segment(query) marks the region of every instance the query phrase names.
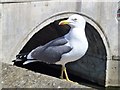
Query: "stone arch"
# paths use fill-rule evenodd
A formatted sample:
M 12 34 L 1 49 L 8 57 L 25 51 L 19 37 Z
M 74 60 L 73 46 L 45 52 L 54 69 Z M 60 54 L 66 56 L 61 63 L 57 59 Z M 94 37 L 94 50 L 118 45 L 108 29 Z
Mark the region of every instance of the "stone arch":
M 59 36 L 63 35 L 68 32 L 69 26 L 67 26 L 67 25 L 61 28 L 61 29 L 63 28 L 67 30 L 63 32 L 59 30 L 55 32 L 56 28 L 58 29 L 57 25 L 55 24 L 58 24 L 59 20 L 64 19 L 73 14 L 78 14 L 83 15 L 87 22 L 86 30 L 87 36 L 90 45 L 90 49 L 89 47 L 88 51 L 84 57 L 79 60 L 75 62 L 69 63 L 67 65 L 68 70 L 71 74 L 73 72 L 76 74 L 73 74 L 79 77 L 79 76 L 87 80 L 100 84 L 100 85 L 104 85 L 105 83 L 105 77 L 106 71 L 105 73 L 106 67 L 106 60 L 110 58 L 110 54 L 109 45 L 107 38 L 102 29 L 99 25 L 99 24 L 94 21 L 93 19 L 83 14 L 82 14 L 75 12 L 64 12 L 66 13 L 62 13 L 54 15 L 51 17 L 43 21 L 38 25 L 31 31 L 26 35 L 24 40 L 19 43 L 23 43 L 19 45 L 18 46 L 17 52 L 20 53 L 24 53 L 29 52 L 36 47 L 40 45 L 43 45 L 49 41 L 53 39 L 58 37 Z M 38 40 L 35 38 L 38 37 L 40 36 L 41 40 L 39 41 L 35 41 L 34 43 L 34 40 Z M 44 32 L 48 32 L 47 33 L 46 35 L 42 35 L 46 33 Z M 49 38 L 46 38 L 46 36 L 49 36 Z M 52 31 L 49 31 L 50 28 Z M 92 44 L 96 44 L 97 45 L 94 45 Z M 50 36 L 54 35 L 53 36 L 53 37 Z M 93 47 L 92 49 L 92 45 L 93 45 Z M 101 66 L 99 65 L 100 63 L 101 65 Z M 87 68 L 85 67 L 86 65 L 87 67 Z M 80 67 L 79 68 L 79 69 L 76 68 Z M 84 72 L 86 71 L 87 73 Z M 50 33 L 52 32 L 52 34 Z M 95 74 L 94 72 L 95 70 Z M 58 34 L 59 33 L 61 34 Z M 38 43 L 39 42 L 41 43 Z M 93 69 L 90 69 L 91 68 Z M 102 69 L 99 69 L 100 68 Z M 101 73 L 103 74 L 100 74 Z

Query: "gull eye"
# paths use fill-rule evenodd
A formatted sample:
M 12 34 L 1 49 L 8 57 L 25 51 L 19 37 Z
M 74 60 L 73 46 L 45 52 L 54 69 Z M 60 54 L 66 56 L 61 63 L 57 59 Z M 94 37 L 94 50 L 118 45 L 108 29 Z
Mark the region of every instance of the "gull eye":
M 74 18 L 73 21 L 76 21 L 77 19 L 78 18 Z

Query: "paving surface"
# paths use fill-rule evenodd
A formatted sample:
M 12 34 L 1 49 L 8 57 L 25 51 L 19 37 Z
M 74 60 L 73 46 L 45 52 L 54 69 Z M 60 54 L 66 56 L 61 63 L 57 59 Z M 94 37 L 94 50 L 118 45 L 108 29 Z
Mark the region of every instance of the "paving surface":
M 18 67 L 10 65 L 3 63 L 2 64 L 2 88 L 92 88 L 87 86 L 86 86 L 78 84 L 79 83 L 70 82 L 63 80 L 57 78 L 42 74 L 38 73 L 36 73 L 32 71 Z

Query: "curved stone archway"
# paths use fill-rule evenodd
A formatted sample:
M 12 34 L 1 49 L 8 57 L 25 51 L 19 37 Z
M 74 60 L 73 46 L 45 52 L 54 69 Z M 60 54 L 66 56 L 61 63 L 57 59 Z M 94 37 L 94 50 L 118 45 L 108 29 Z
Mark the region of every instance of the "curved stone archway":
M 79 77 L 97 83 L 101 85 L 105 85 L 106 69 L 106 63 L 109 56 L 109 52 L 108 45 L 107 41 L 103 32 L 92 19 L 89 18 L 84 15 L 83 15 L 87 21 L 86 27 L 85 29 L 87 37 L 89 44 L 89 48 L 85 56 L 79 60 L 75 61 L 77 62 L 68 63 L 67 65 L 68 71 L 70 74 L 75 76 L 78 77 L 76 80 L 78 83 L 79 81 Z M 61 19 L 65 19 L 65 18 L 74 13 L 66 13 L 68 14 L 63 14 L 55 15 L 55 16 L 50 18 L 46 20 L 42 23 L 37 26 L 38 27 L 33 30 L 35 31 L 30 32 L 30 36 L 31 36 L 27 41 L 27 42 L 24 46 L 19 53 L 27 53 L 31 51 L 33 49 L 40 45 L 43 45 L 51 40 L 52 40 L 67 33 L 68 32 L 70 27 L 66 25 L 66 26 L 59 27 L 58 24 Z M 34 71 L 36 71 L 45 73 L 49 74 L 45 71 L 48 66 L 49 66 L 49 69 L 53 68 L 57 68 L 57 70 L 59 66 L 51 66 L 45 64 L 41 64 L 40 63 L 39 68 L 44 66 L 44 70 L 42 68 L 41 72 L 40 70 L 35 70 L 35 68 L 34 67 Z M 25 68 L 32 69 L 28 67 L 30 66 L 25 66 Z M 47 70 L 50 73 L 53 71 Z M 52 75 L 55 76 L 57 75 Z M 29 38 L 29 35 L 28 36 Z M 60 71 L 60 68 L 59 69 Z

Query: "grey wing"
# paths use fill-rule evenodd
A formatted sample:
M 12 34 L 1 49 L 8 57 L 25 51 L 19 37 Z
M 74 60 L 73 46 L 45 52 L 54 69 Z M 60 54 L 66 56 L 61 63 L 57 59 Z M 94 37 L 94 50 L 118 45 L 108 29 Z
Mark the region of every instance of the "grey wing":
M 61 38 L 58 38 L 49 42 L 45 45 L 45 47 L 52 46 L 58 46 L 66 44 L 68 41 L 63 37 L 59 37 Z
M 64 45 L 68 42 L 66 39 L 62 38 L 57 38 L 59 39 L 56 39 L 52 41 L 51 42 L 46 44 L 46 45 L 36 48 L 31 54 L 31 56 L 35 59 L 37 59 L 43 62 L 50 63 L 52 64 L 60 60 L 62 55 L 63 54 L 71 51 L 73 49 L 71 47 L 67 46 Z

